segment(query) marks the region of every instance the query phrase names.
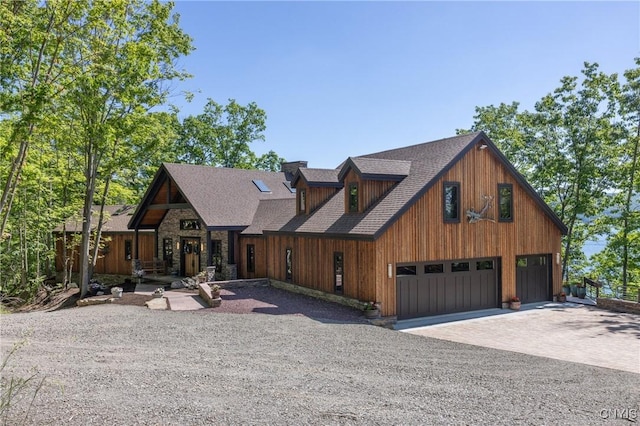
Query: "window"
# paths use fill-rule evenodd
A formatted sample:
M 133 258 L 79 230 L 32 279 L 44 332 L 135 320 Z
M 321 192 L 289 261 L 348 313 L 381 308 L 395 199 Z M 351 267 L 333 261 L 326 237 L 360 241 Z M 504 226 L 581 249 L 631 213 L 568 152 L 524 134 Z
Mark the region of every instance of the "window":
M 354 212 L 358 212 L 358 184 L 356 183 L 350 183 L 348 189 L 348 202 L 349 212 L 353 213 Z
M 451 264 L 451 272 L 466 272 L 470 270 L 470 266 L 469 262 L 454 262 L 452 263 Z
M 221 272 L 222 268 L 222 241 L 218 239 L 214 239 L 216 240 L 211 240 L 211 265 L 215 267 L 217 272 Z
M 460 184 L 457 182 L 445 182 L 443 190 L 443 214 L 445 222 L 460 222 Z
M 444 264 L 432 264 L 428 265 L 424 265 L 424 273 L 427 274 L 443 273 L 444 271 Z
M 253 181 L 253 182 L 259 190 L 261 192 L 265 193 L 269 193 L 271 192 L 270 188 L 261 180 L 258 179 L 254 180 Z
M 287 281 L 291 281 L 292 279 L 292 249 L 290 248 L 286 248 L 285 255 L 285 276 Z
M 396 269 L 396 276 L 411 275 L 416 275 L 417 271 L 417 269 L 415 265 L 406 265 L 404 266 L 397 266 Z
M 199 220 L 195 219 L 182 219 L 184 220 L 180 220 L 180 229 L 183 230 L 198 230 L 200 229 L 200 225 Z
M 492 260 L 486 260 L 484 261 L 480 261 L 476 262 L 476 270 L 493 270 L 494 268 L 494 264 Z
M 508 222 L 513 221 L 513 190 L 511 184 L 499 184 L 498 186 L 499 202 L 498 200 L 499 208 L 499 221 L 504 222 Z
M 132 260 L 132 240 L 125 240 L 124 250 L 125 260 Z
M 255 245 L 251 244 L 247 244 L 247 272 L 255 272 Z
M 301 212 L 305 212 L 306 210 L 306 191 L 305 189 L 301 189 L 299 192 L 299 211 Z
M 164 238 L 163 241 L 163 259 L 168 267 L 172 267 L 173 265 L 173 245 L 172 238 Z
M 292 187 L 290 183 L 290 182 L 286 181 L 288 182 L 283 182 L 283 183 L 287 189 L 288 189 L 290 193 L 296 193 L 296 188 Z
M 334 290 L 336 293 L 343 294 L 344 263 L 344 257 L 342 252 L 334 252 Z

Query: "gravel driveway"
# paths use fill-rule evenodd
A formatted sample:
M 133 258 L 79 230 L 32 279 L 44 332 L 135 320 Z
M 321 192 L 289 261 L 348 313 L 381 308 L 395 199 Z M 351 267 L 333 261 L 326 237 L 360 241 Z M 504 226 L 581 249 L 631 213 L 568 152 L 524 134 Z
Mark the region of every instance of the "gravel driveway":
M 602 368 L 423 337 L 362 324 L 322 322 L 302 315 L 280 315 L 155 311 L 133 306 L 102 305 L 44 313 L 2 315 L 2 359 L 14 343 L 26 337 L 27 343 L 10 360 L 2 378 L 25 377 L 34 367 L 47 382 L 37 396 L 27 424 L 46 425 L 344 424 L 612 424 L 613 416 L 638 418 L 640 375 Z M 17 416 L 22 405 L 11 411 Z

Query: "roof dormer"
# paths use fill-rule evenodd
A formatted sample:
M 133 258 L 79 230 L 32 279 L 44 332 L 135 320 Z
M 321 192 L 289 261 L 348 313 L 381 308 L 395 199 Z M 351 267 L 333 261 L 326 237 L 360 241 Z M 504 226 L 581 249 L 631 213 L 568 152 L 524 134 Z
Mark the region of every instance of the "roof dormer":
M 321 169 L 299 168 L 292 180 L 291 184 L 296 190 L 297 203 L 296 214 L 310 214 L 320 205 L 326 201 L 342 187 L 342 183 L 337 179 L 338 170 L 334 169 Z
M 382 197 L 389 189 L 409 175 L 412 161 L 379 159 L 363 157 L 349 157 L 342 166 L 338 175 L 338 180 L 342 182 L 345 188 L 345 213 L 359 213 L 363 212 Z

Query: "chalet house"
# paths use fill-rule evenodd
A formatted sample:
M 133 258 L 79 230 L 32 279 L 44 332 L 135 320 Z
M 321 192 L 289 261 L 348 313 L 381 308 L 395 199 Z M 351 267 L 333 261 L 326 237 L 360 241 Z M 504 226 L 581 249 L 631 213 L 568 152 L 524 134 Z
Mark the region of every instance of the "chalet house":
M 128 223 L 136 207 L 129 205 L 106 205 L 104 211 L 104 222 L 102 232 L 102 242 L 94 272 L 100 274 L 116 274 L 127 275 L 131 274 L 132 266 L 134 241 L 136 236 L 134 232 L 128 228 Z M 82 231 L 82 214 L 69 218 L 64 224 L 57 227 L 54 231 L 54 235 L 56 242 L 56 271 L 62 271 L 65 267 L 64 262 L 65 258 L 72 262 L 72 271 L 77 273 L 79 264 L 79 241 Z M 141 248 L 137 255 L 140 260 L 152 261 L 155 255 L 153 250 L 154 244 L 154 232 L 145 230 L 138 234 L 137 242 Z M 94 228 L 97 224 L 100 205 L 92 208 Z M 65 249 L 65 239 L 67 244 Z M 67 257 L 64 256 L 66 250 Z
M 383 315 L 407 318 L 498 307 L 516 295 L 525 303 L 548 300 L 561 289 L 561 239 L 567 228 L 483 132 L 479 132 L 346 159 L 337 169 L 309 169 L 304 162 L 286 163 L 281 173 L 216 168 L 203 166 L 163 164 L 128 225 L 136 231 L 155 229 L 158 254 L 170 258 L 181 274 L 190 275 L 206 265 L 216 265 L 227 278 L 265 277 L 359 300 L 380 302 Z
M 292 210 L 295 204 L 295 191 L 286 178 L 292 175 L 285 165 L 283 173 L 182 164 L 164 164 L 160 167 L 137 210 L 130 219 L 129 227 L 137 232 L 153 230 L 156 237 L 155 248 L 158 259 L 163 259 L 172 271 L 181 276 L 194 276 L 209 266 L 215 266 L 217 279 L 238 279 L 237 265 L 242 262 L 239 255 L 240 232 L 252 224 L 255 212 L 262 201 L 277 200 L 284 202 L 289 201 Z M 135 244 L 134 251 L 143 250 L 142 244 Z

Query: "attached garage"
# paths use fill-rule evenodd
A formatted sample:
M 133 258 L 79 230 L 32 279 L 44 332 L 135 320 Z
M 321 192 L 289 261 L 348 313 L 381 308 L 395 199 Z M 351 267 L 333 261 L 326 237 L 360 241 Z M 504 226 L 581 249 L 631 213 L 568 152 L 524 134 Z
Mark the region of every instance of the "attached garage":
M 533 256 L 521 256 L 516 258 L 516 294 L 520 299 L 522 303 L 532 303 L 550 300 L 551 288 L 550 290 L 551 276 L 551 255 L 537 255 Z
M 397 285 L 397 313 L 398 319 L 404 319 L 493 308 L 498 307 L 500 298 L 498 281 L 500 261 L 496 257 L 487 259 L 472 259 L 452 261 L 426 262 L 398 265 L 396 269 Z

